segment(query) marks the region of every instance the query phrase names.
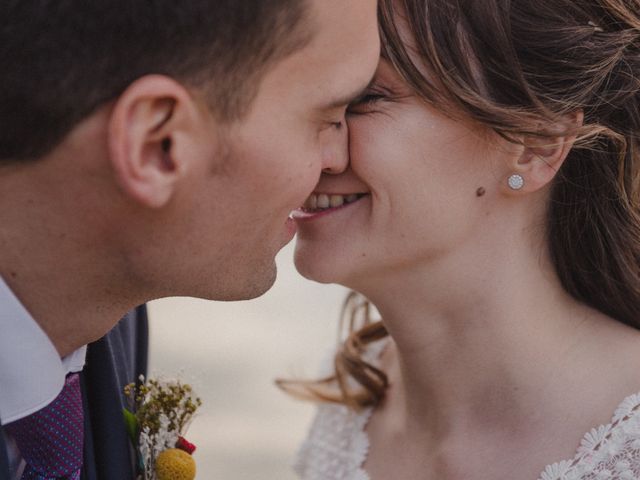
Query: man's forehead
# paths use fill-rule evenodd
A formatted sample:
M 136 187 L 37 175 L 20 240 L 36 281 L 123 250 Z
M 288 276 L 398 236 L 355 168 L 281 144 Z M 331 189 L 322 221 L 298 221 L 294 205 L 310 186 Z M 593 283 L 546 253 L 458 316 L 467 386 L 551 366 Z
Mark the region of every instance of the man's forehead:
M 344 107 L 360 96 L 367 87 L 375 71 L 379 56 L 379 41 L 375 0 L 361 0 L 351 3 L 345 4 L 344 0 L 314 0 L 312 10 L 320 14 L 312 18 L 314 32 L 311 39 L 305 46 L 281 61 L 272 72 L 272 82 L 277 90 L 286 89 L 290 100 L 300 102 L 305 97 L 304 104 L 312 104 L 317 108 L 327 109 Z
M 374 75 L 379 59 L 379 50 L 366 49 L 360 54 L 345 55 L 340 53 L 333 55 L 329 52 L 317 52 L 301 50 L 276 74 L 280 81 L 273 80 L 280 84 L 279 89 L 286 88 L 289 97 L 304 96 L 318 107 L 326 109 L 344 107 L 360 96 L 370 84 Z
M 352 54 L 362 55 L 367 48 L 379 45 L 377 6 L 377 0 L 358 0 L 354 1 L 336 0 L 315 0 L 313 9 L 317 13 L 313 20 L 314 28 L 314 34 L 306 48 L 317 48 L 335 55 L 346 57 Z
M 352 103 L 360 97 L 361 97 L 364 92 L 369 89 L 374 80 L 375 79 L 371 78 L 366 81 L 361 81 L 359 85 L 346 93 L 341 93 L 340 95 L 330 99 L 327 105 L 327 109 L 337 109 L 348 105 Z

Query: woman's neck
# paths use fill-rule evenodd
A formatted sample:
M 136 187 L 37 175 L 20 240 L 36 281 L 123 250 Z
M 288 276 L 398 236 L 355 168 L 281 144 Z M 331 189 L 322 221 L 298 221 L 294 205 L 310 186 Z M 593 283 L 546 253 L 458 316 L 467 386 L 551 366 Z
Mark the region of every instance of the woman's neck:
M 396 424 L 414 427 L 442 437 L 490 425 L 493 430 L 501 423 L 516 425 L 525 417 L 534 426 L 537 417 L 548 417 L 548 412 L 558 411 L 557 405 L 569 392 L 559 386 L 574 382 L 573 376 L 585 373 L 580 367 L 591 348 L 598 348 L 597 331 L 611 325 L 610 321 L 602 322 L 602 315 L 572 299 L 562 288 L 549 261 L 523 249 L 486 256 L 482 260 L 458 256 L 456 262 L 444 261 L 439 265 L 430 264 L 430 268 L 399 272 L 378 288 L 373 283 L 361 290 L 377 307 L 393 340 L 392 345 L 383 357 L 384 366 L 390 373 L 394 398 Z

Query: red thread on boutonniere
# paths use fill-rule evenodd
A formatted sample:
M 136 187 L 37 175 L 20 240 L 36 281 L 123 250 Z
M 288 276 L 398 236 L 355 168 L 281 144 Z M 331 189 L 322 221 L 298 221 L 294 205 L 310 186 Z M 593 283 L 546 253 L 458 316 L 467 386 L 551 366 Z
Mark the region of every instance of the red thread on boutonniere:
M 180 449 L 186 452 L 191 455 L 193 454 L 197 447 L 193 444 L 186 440 L 184 437 L 180 436 L 176 444 L 176 448 Z

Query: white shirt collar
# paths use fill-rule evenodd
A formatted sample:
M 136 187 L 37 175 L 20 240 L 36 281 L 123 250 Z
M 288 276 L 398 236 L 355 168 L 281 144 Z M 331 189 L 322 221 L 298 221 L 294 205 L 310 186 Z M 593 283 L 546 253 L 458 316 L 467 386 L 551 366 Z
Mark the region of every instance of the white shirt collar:
M 62 360 L 49 338 L 0 277 L 0 419 L 3 425 L 27 416 L 43 408 L 56 398 L 62 389 L 67 373 L 80 371 L 85 366 L 86 346 L 82 347 Z

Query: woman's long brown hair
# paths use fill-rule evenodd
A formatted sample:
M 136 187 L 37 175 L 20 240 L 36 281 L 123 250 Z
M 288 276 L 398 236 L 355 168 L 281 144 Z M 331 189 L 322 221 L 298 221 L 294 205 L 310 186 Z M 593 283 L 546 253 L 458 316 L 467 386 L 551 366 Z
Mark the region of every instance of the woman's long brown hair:
M 381 0 L 379 9 L 384 52 L 419 97 L 448 115 L 474 120 L 512 141 L 520 135 L 554 138 L 558 134 L 541 128 L 577 111 L 584 112 L 584 122 L 576 132 L 578 140 L 555 179 L 548 208 L 546 231 L 549 251 L 562 285 L 574 298 L 634 328 L 640 327 L 640 0 Z M 387 335 L 384 324 L 365 318 L 360 323 L 352 321 L 347 338 L 335 359 L 335 374 L 319 382 L 284 382 L 286 389 L 304 390 L 311 398 L 346 404 L 356 408 L 378 404 L 388 384 L 385 374 L 361 359 L 366 345 Z M 369 311 L 367 300 L 352 294 L 345 305 L 346 318 Z

